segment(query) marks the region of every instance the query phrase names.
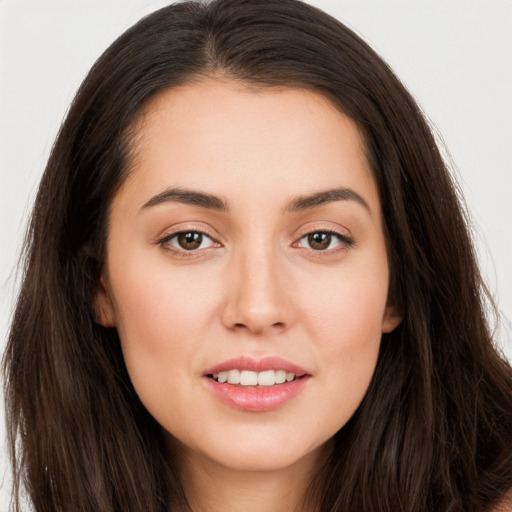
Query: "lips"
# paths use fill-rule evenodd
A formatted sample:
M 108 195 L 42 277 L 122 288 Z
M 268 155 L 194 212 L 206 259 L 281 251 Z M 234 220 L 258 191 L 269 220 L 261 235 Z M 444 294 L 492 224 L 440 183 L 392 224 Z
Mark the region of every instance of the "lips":
M 207 370 L 203 375 L 213 375 L 214 373 L 218 373 L 235 369 L 257 372 L 272 370 L 276 371 L 283 370 L 288 373 L 292 373 L 299 377 L 303 376 L 309 373 L 308 371 L 289 361 L 278 357 L 267 357 L 260 359 L 255 359 L 243 356 L 225 361 Z
M 233 408 L 249 412 L 265 412 L 277 409 L 289 402 L 307 386 L 311 376 L 306 370 L 282 358 L 268 357 L 261 359 L 255 359 L 247 357 L 240 357 L 225 361 L 207 370 L 203 376 L 204 383 L 211 392 L 225 404 Z M 273 376 L 270 380 L 260 380 L 264 377 Z
M 219 373 L 213 373 L 212 378 L 220 383 L 227 383 L 235 385 L 252 386 L 272 386 L 277 384 L 281 384 L 292 381 L 297 378 L 295 374 L 284 370 L 269 370 L 258 372 L 247 370 L 232 369 L 228 371 L 223 371 Z

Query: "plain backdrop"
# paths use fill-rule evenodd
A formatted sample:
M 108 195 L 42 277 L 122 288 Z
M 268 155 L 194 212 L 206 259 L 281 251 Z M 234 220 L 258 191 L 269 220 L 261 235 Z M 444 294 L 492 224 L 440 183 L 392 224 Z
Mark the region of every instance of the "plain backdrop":
M 310 0 L 313 4 L 334 15 L 355 30 L 385 58 L 417 99 L 448 148 L 473 219 L 474 234 L 483 272 L 502 312 L 502 322 L 496 337 L 512 360 L 510 320 L 512 316 L 512 163 L 512 0 Z M 79 84 L 95 60 L 118 35 L 144 15 L 169 3 L 158 0 L 0 0 L 0 346 L 3 350 L 16 288 L 15 267 L 25 225 L 41 174 L 60 124 Z M 9 481 L 2 415 L 0 427 L 0 510 L 7 510 Z

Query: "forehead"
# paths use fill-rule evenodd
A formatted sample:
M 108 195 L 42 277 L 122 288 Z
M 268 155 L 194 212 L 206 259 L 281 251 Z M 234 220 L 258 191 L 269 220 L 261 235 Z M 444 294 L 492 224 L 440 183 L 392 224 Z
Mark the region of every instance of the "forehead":
M 198 188 L 219 195 L 228 194 L 250 197 L 256 190 L 270 198 L 275 191 L 293 195 L 340 186 L 363 189 L 369 203 L 378 203 L 378 195 L 365 153 L 363 139 L 356 124 L 341 112 L 324 96 L 312 90 L 280 87 L 253 88 L 239 82 L 208 79 L 200 82 L 188 84 L 163 91 L 150 101 L 137 120 L 132 148 L 128 182 L 137 182 L 134 186 L 141 195 L 154 193 L 156 188 L 172 187 Z

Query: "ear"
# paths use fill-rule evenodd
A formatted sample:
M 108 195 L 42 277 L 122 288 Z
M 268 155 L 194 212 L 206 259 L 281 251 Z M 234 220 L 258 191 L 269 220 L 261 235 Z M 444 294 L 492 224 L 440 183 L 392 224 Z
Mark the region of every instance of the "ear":
M 403 317 L 396 307 L 392 305 L 387 305 L 383 316 L 382 331 L 384 333 L 389 333 L 393 331 L 402 321 Z
M 114 327 L 116 324 L 115 314 L 111 298 L 106 285 L 103 275 L 102 275 L 98 284 L 98 289 L 95 296 L 94 305 L 96 316 L 95 321 L 103 327 Z

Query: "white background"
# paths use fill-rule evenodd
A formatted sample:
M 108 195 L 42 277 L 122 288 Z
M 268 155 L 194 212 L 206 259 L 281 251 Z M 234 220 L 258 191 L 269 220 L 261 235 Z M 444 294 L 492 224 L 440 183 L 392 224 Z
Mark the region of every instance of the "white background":
M 484 274 L 502 312 L 502 327 L 498 336 L 508 355 L 512 359 L 510 320 L 512 315 L 512 180 L 512 0 L 310 0 L 314 4 L 336 16 L 354 29 L 387 60 L 406 84 L 442 135 L 458 171 L 458 176 L 474 221 L 474 232 Z M 15 289 L 15 266 L 25 224 L 41 173 L 60 124 L 79 84 L 97 57 L 118 35 L 144 15 L 168 3 L 160 0 L 0 0 L 0 350 L 4 345 Z M 0 452 L 0 510 L 7 510 L 8 473 L 5 452 Z M 0 440 L 4 439 L 2 416 L 0 428 Z

